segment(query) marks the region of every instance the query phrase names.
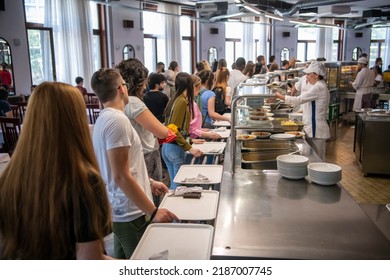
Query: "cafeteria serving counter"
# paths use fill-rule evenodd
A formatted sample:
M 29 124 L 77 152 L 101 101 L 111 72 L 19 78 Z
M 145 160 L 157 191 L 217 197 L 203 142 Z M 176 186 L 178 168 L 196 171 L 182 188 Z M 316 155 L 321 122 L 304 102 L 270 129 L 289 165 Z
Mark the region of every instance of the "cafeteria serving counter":
M 225 155 L 223 179 L 220 194 L 220 201 L 215 226 L 215 230 L 212 254 L 212 259 L 390 259 L 390 242 L 341 185 L 322 186 L 302 180 L 289 180 L 280 176 L 277 170 L 244 170 L 240 168 L 240 157 L 236 157 L 236 173 L 230 172 L 231 168 L 230 157 Z M 303 154 L 309 158 L 309 162 L 317 162 L 321 161 L 305 141 L 301 140 L 303 149 Z M 229 143 L 225 154 L 229 156 Z

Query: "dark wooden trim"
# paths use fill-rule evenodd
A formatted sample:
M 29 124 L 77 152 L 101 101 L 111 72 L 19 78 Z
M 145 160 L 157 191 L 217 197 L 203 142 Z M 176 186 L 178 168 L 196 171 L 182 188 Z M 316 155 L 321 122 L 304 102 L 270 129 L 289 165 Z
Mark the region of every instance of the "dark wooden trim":
M 108 48 L 107 43 L 108 45 L 107 34 L 106 11 L 106 7 L 103 5 L 99 4 L 97 5 L 98 9 L 98 23 L 100 34 L 99 38 L 100 44 L 101 65 L 102 68 L 107 68 L 109 67 L 108 62 Z

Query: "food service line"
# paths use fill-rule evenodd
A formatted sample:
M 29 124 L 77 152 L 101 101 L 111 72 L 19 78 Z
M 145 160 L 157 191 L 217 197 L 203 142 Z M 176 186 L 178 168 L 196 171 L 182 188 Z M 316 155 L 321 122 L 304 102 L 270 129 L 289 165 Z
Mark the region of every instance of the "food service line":
M 211 259 L 346 259 L 390 259 L 390 242 L 342 186 L 340 183 L 332 186 L 322 186 L 303 180 L 291 180 L 281 177 L 277 170 L 245 170 L 240 168 L 240 159 L 236 157 L 236 162 L 232 162 L 230 157 L 226 156 L 225 160 L 217 214 Z M 303 155 L 309 158 L 309 162 L 322 162 L 306 141 L 302 140 L 296 140 L 302 144 Z M 228 143 L 225 155 L 233 154 L 229 147 L 240 149 L 239 145 L 233 146 Z M 235 173 L 230 171 L 235 166 Z

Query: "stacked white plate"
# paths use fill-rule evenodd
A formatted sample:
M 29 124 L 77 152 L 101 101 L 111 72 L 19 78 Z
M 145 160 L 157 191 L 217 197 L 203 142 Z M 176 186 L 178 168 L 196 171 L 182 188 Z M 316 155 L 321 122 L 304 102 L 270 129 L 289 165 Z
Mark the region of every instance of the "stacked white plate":
M 289 179 L 300 179 L 304 178 L 307 174 L 307 169 L 308 161 L 309 161 L 307 157 L 299 155 L 281 155 L 276 158 L 277 160 L 277 167 L 280 174 L 282 176 Z
M 312 163 L 307 166 L 308 170 L 308 179 L 314 182 L 315 183 L 322 185 L 333 185 L 338 183 L 342 178 L 342 168 L 339 166 L 335 164 L 319 162 L 317 163 Z
M 295 135 L 290 134 L 278 133 L 276 134 L 272 134 L 270 137 L 271 139 L 276 140 L 293 140 L 295 139 Z

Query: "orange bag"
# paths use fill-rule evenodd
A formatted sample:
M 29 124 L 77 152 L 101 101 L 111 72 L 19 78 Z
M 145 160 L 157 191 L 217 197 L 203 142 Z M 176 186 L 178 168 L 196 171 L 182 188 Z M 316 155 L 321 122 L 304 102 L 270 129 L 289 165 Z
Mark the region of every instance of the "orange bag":
M 166 138 L 162 139 L 158 139 L 158 141 L 160 145 L 164 143 L 168 143 L 172 142 L 176 140 L 177 136 L 169 127 L 168 130 L 168 136 Z

